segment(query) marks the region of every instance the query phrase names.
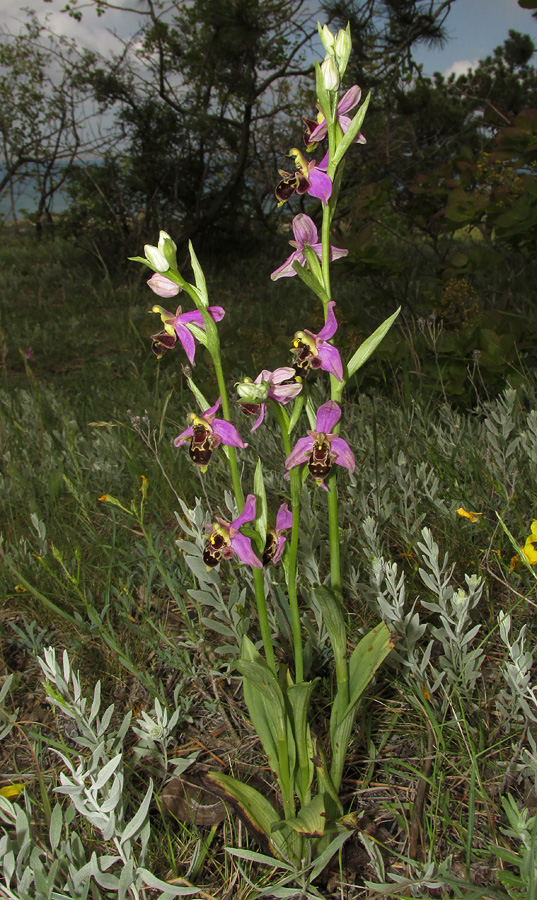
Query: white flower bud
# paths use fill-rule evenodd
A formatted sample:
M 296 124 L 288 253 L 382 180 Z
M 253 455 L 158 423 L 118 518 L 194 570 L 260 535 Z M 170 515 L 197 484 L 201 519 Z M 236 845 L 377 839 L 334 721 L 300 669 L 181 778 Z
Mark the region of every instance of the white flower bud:
M 327 56 L 321 66 L 321 71 L 323 79 L 324 85 L 327 91 L 335 91 L 339 88 L 340 78 L 338 67 L 333 56 Z

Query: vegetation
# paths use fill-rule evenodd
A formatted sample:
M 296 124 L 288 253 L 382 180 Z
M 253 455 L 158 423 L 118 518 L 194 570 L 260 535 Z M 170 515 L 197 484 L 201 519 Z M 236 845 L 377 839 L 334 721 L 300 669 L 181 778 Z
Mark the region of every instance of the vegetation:
M 317 338 L 330 317 L 327 260 L 310 255 L 294 271 L 302 277 L 270 282 L 286 239 L 245 167 L 234 182 L 231 136 L 252 100 L 253 65 L 270 70 L 301 48 L 295 21 L 279 40 L 259 32 L 247 59 L 235 57 L 238 38 L 222 30 L 217 3 L 178 4 L 173 26 L 151 12 L 141 45 L 150 62 L 175 66 L 170 50 L 189 27 L 212 52 L 182 60 L 195 75 L 184 126 L 197 142 L 188 158 L 200 165 L 206 148 L 194 114 L 203 92 L 228 83 L 237 96 L 218 95 L 224 175 L 204 169 L 196 197 L 169 222 L 186 238 L 191 210 L 211 304 L 226 308 L 218 332 L 224 380 L 207 318 L 196 332 L 195 369 L 180 346 L 157 361 L 150 348 L 156 327 L 146 275 L 116 264 L 118 254 L 141 252 L 146 232 L 165 216 L 169 179 L 144 185 L 144 139 L 162 162 L 179 113 L 165 89 L 159 102 L 116 67 L 114 81 L 95 59 L 78 91 L 91 86 L 122 106 L 118 121 L 132 139 L 126 152 L 68 172 L 73 205 L 49 230 L 5 226 L 0 251 L 0 482 L 0 731 L 3 759 L 0 789 L 0 895 L 19 900 L 143 896 L 347 898 L 446 896 L 508 900 L 537 897 L 537 699 L 534 685 L 537 417 L 534 275 L 535 87 L 531 42 L 515 33 L 468 78 L 404 83 L 413 70 L 408 33 L 439 38 L 446 2 L 415 32 L 419 4 L 390 4 L 393 31 L 379 34 L 379 19 L 361 20 L 360 47 L 377 87 L 365 145 L 350 149 L 330 240 L 351 249 L 330 274 L 346 377 L 357 350 L 367 356 L 371 334 L 401 304 L 402 313 L 344 395 L 332 372 L 331 403 L 337 394 L 355 464 L 339 462 L 339 519 L 326 515 L 327 494 L 290 467 L 290 482 L 281 482 L 280 428 L 268 414 L 230 480 L 226 448 L 215 448 L 206 472 L 190 464 L 187 448 L 172 444 L 197 400 L 230 394 L 261 368 L 288 365 L 298 323 Z M 241 510 L 239 480 L 272 508 L 284 500 L 301 505 L 296 596 L 290 590 L 291 550 L 280 567 L 264 567 L 268 609 L 260 607 L 256 568 L 223 558 L 217 567 L 204 567 L 209 523 L 233 521 Z M 197 257 L 163 269 L 201 311 L 206 288 Z M 271 754 L 271 717 L 282 696 L 287 748 L 299 748 L 286 784 L 281 746 Z M 328 396 L 326 371 L 308 375 L 309 428 Z M 345 738 L 344 679 L 362 673 L 355 725 Z M 376 4 L 333 4 L 333 22 L 372 12 Z M 247 229 L 243 257 L 229 253 L 234 231 L 220 238 L 228 223 Z M 264 536 L 259 513 L 242 533 L 263 556 Z M 305 194 L 290 201 L 314 227 L 319 215 Z M 205 205 L 215 178 L 223 202 L 212 219 Z M 374 172 L 375 152 L 389 133 L 397 142 Z M 248 421 L 235 403 L 228 419 L 245 435 Z M 291 138 L 274 107 L 272 138 Z M 244 29 L 255 3 L 232 5 Z M 171 248 L 161 236 L 159 248 L 145 246 L 146 263 Z M 222 71 L 203 68 L 217 44 Z M 134 219 L 132 204 L 152 196 L 144 216 Z M 492 117 L 475 126 L 485 94 Z M 390 39 L 405 50 L 388 67 Z M 379 621 L 385 622 L 392 652 L 385 656 Z M 228 188 L 241 182 L 245 192 L 238 200 Z M 424 127 L 418 114 L 424 104 L 431 110 Z M 316 95 L 326 97 L 318 66 Z M 342 567 L 333 566 L 334 534 Z M 368 668 L 366 646 L 379 656 Z M 273 18 L 286 4 L 269 3 Z M 302 87 L 292 102 L 309 100 Z M 311 304 L 311 286 L 324 308 Z

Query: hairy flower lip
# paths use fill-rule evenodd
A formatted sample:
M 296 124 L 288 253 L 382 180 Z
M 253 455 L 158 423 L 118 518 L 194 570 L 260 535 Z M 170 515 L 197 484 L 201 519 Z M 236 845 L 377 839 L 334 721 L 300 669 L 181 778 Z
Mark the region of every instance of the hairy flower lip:
M 355 461 L 354 456 L 346 441 L 331 431 L 340 419 L 341 413 L 339 405 L 334 401 L 328 401 L 318 409 L 316 420 L 316 430 L 307 430 L 308 437 L 300 438 L 294 448 L 285 461 L 285 466 L 288 471 L 296 466 L 311 463 L 315 444 L 328 444 L 329 450 L 327 458 L 327 467 L 330 468 L 334 463 L 347 469 L 352 473 L 355 468 Z M 325 475 L 316 479 L 320 487 L 327 490 L 324 480 Z
M 289 173 L 284 170 L 279 170 L 282 179 L 277 186 L 275 192 L 280 206 L 296 193 L 300 195 L 306 192 L 320 200 L 326 206 L 332 191 L 332 182 L 327 173 L 328 161 L 328 152 L 319 164 L 313 160 L 307 162 L 299 150 L 293 147 L 289 155 L 295 157 L 296 168 L 294 173 Z
M 164 330 L 152 336 L 153 350 L 159 359 L 169 349 L 173 349 L 175 343 L 179 340 L 191 364 L 195 365 L 195 339 L 188 326 L 193 324 L 204 330 L 205 326 L 201 312 L 197 310 L 182 313 L 181 306 L 178 306 L 175 315 L 161 306 L 156 304 L 152 308 L 152 312 L 158 313 L 164 326 Z M 207 311 L 216 323 L 225 316 L 225 311 L 221 306 L 207 307 Z M 167 334 L 172 340 L 162 339 Z
M 242 440 L 236 428 L 230 423 L 225 420 L 216 418 L 216 413 L 221 404 L 221 397 L 212 407 L 200 414 L 190 413 L 191 425 L 174 439 L 174 446 L 179 447 L 190 442 L 190 454 L 193 461 L 204 472 L 209 464 L 212 453 L 221 443 L 227 446 L 238 447 L 244 449 L 249 445 Z M 198 449 L 199 461 L 194 458 Z M 200 429 L 205 429 L 205 438 Z
M 343 381 L 343 366 L 339 352 L 329 341 L 334 335 L 337 329 L 337 322 L 333 310 L 336 301 L 329 301 L 327 307 L 326 322 L 320 332 L 316 334 L 306 329 L 295 333 L 293 352 L 300 356 L 301 368 L 307 371 L 309 367 L 322 369 L 329 372 L 339 381 Z M 303 349 L 299 350 L 301 343 Z
M 218 534 L 223 538 L 226 547 L 218 548 L 219 557 L 210 564 L 215 566 L 221 558 L 231 558 L 234 552 L 243 563 L 260 569 L 264 566 L 252 549 L 251 540 L 240 533 L 240 528 L 245 524 L 254 520 L 256 516 L 256 499 L 254 495 L 248 494 L 242 513 L 235 519 L 230 524 L 217 517 L 216 522 L 212 527 L 204 553 L 204 558 L 213 537 Z

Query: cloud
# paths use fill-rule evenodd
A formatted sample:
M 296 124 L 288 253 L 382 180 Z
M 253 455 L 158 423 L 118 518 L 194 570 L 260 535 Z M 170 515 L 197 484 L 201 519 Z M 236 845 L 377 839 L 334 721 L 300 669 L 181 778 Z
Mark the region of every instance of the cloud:
M 443 72 L 444 77 L 447 78 L 452 74 L 458 76 L 467 73 L 470 68 L 475 70 L 479 61 L 478 59 L 470 60 L 466 59 L 464 60 L 457 60 Z

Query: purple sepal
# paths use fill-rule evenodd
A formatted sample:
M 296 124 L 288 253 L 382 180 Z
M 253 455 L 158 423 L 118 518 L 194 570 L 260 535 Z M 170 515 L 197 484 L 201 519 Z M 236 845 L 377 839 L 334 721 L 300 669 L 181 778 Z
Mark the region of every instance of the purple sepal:
M 246 564 L 258 568 L 262 569 L 263 567 L 262 563 L 252 550 L 251 540 L 242 534 L 239 533 L 230 537 L 231 545 L 234 551 L 241 561 Z
M 336 347 L 333 346 L 325 341 L 318 349 L 318 358 L 321 364 L 320 366 L 323 370 L 331 373 L 340 383 L 343 379 L 343 366 L 339 352 Z
M 255 519 L 256 515 L 256 499 L 254 494 L 247 495 L 245 504 L 241 514 L 231 523 L 231 529 L 235 529 L 238 530 L 242 525 Z
M 230 423 L 225 420 L 215 418 L 211 423 L 212 431 L 222 439 L 222 443 L 228 446 L 238 447 L 243 449 L 247 447 L 247 443 L 243 442 L 236 428 Z
M 280 507 L 277 514 L 276 521 L 276 531 L 279 531 L 290 528 L 292 525 L 292 514 L 288 507 L 287 503 L 283 503 Z
M 178 447 L 184 444 L 189 442 L 189 441 L 193 436 L 194 432 L 192 427 L 190 427 L 176 437 L 173 442 L 174 446 Z
M 310 458 L 313 448 L 314 440 L 312 436 L 300 438 L 294 448 L 285 461 L 285 466 L 288 470 L 297 466 L 308 462 Z
M 330 442 L 330 451 L 335 454 L 334 462 L 340 466 L 347 468 L 351 473 L 354 472 L 355 466 L 355 458 L 349 446 L 345 440 L 340 437 L 335 437 Z
M 330 434 L 333 428 L 337 423 L 341 416 L 341 409 L 335 401 L 328 401 L 318 409 L 316 421 L 316 429 L 318 433 Z

